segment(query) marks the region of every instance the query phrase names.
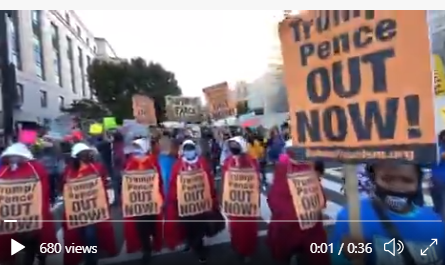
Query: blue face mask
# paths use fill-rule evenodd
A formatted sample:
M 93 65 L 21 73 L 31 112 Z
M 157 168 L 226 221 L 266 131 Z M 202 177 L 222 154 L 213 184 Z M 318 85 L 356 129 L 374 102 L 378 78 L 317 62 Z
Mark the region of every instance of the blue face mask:
M 197 151 L 195 150 L 186 150 L 188 151 L 183 151 L 183 156 L 188 160 L 192 160 L 196 158 L 197 156 Z
M 142 150 L 138 149 L 140 150 L 135 150 L 133 151 L 133 155 L 136 157 L 140 157 L 145 156 L 145 154 Z

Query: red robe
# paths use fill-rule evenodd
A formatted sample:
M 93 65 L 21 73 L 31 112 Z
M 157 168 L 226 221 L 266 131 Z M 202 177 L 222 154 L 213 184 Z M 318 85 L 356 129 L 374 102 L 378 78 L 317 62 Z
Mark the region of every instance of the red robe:
M 42 190 L 42 212 L 43 220 L 53 220 L 49 198 L 50 195 L 48 175 L 43 166 L 38 161 L 30 161 L 30 162 L 21 164 L 17 170 L 11 171 L 7 165 L 3 165 L 0 169 L 0 179 L 4 180 L 9 179 L 16 179 L 27 178 L 30 176 L 34 176 L 36 172 L 41 182 Z M 11 257 L 10 253 L 11 239 L 18 240 L 19 244 L 20 242 L 15 234 L 10 235 L 6 234 L 4 235 L 0 235 L 0 262 L 7 262 L 16 256 Z M 56 235 L 55 227 L 53 222 L 42 222 L 42 228 L 39 233 L 40 239 L 40 243 L 58 243 Z M 33 170 L 34 167 L 35 173 Z
M 172 171 L 171 179 L 170 179 L 168 196 L 167 200 L 166 217 L 167 222 L 165 223 L 164 232 L 164 238 L 167 246 L 171 249 L 175 249 L 179 245 L 183 243 L 185 239 L 185 234 L 179 220 L 179 217 L 177 201 L 177 181 L 180 171 L 187 166 L 187 163 L 181 158 L 175 162 Z M 213 201 L 213 209 L 218 211 L 219 205 L 217 195 L 214 185 L 214 180 L 212 172 L 209 167 L 205 159 L 200 156 L 198 160 L 195 164 L 191 165 L 193 169 L 197 169 L 201 168 L 205 171 L 207 176 L 211 194 Z
M 268 234 L 267 239 L 269 247 L 274 258 L 278 261 L 286 261 L 292 255 L 298 253 L 304 254 L 308 264 L 330 264 L 330 257 L 328 253 L 320 253 L 312 254 L 310 251 L 310 245 L 313 243 L 320 245 L 327 242 L 327 236 L 323 226 L 323 222 L 317 222 L 314 227 L 306 230 L 301 230 L 298 219 L 293 203 L 293 199 L 289 189 L 287 177 L 288 173 L 295 173 L 312 169 L 312 165 L 305 163 L 295 163 L 291 160 L 287 163 L 280 163 L 275 166 L 274 179 L 268 194 L 268 203 L 271 210 L 271 221 L 268 227 Z M 280 222 L 283 220 L 297 220 L 293 222 Z
M 152 169 L 156 170 L 159 174 L 159 188 L 161 195 L 164 201 L 163 185 L 160 168 L 158 163 L 153 156 L 148 156 L 143 160 L 141 161 L 137 158 L 130 156 L 125 166 L 125 170 L 148 170 Z M 136 227 L 135 222 L 133 222 L 134 218 L 125 218 L 124 229 L 125 241 L 127 253 L 132 253 L 140 251 L 142 247 L 141 243 L 139 239 L 138 231 Z M 154 239 L 153 237 L 152 249 L 155 251 L 161 250 L 162 246 L 163 222 L 163 212 L 157 216 L 156 231 Z
M 239 254 L 246 257 L 253 255 L 255 251 L 257 246 L 258 230 L 258 221 L 259 221 L 257 217 L 246 217 L 230 216 L 228 215 L 231 239 L 231 243 L 234 250 Z M 260 175 L 258 165 L 255 159 L 248 154 L 244 154 L 237 158 L 230 155 L 225 161 L 222 170 L 222 181 L 224 181 L 225 174 L 230 167 L 249 168 L 253 167 L 257 173 L 258 179 L 258 183 L 260 183 Z M 243 222 L 236 222 L 240 220 Z M 252 222 L 245 222 L 250 220 Z
M 98 250 L 106 252 L 110 256 L 114 256 L 118 254 L 118 251 L 115 244 L 114 232 L 113 227 L 111 222 L 101 222 L 96 224 L 98 243 Z M 102 179 L 102 184 L 106 192 L 106 174 L 104 168 L 98 163 L 90 163 L 92 164 L 83 165 L 77 172 L 71 167 L 67 167 L 64 174 L 62 184 L 63 186 L 68 178 L 79 178 L 93 174 L 99 173 Z M 63 222 L 64 244 L 66 246 L 71 245 L 80 246 L 84 245 L 77 229 L 67 230 L 67 222 Z M 83 253 L 70 253 L 64 252 L 64 265 L 77 265 L 83 260 Z M 65 211 L 63 215 L 65 221 L 66 219 Z M 107 203 L 109 199 L 107 195 Z

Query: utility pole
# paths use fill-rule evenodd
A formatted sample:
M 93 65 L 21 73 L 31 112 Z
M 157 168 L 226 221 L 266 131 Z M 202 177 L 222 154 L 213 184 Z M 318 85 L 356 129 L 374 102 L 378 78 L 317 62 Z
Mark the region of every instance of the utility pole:
M 4 144 L 7 146 L 12 142 L 15 135 L 15 130 L 13 114 L 14 110 L 14 105 L 16 101 L 16 83 L 15 66 L 12 62 L 10 50 L 13 47 L 10 47 L 11 33 L 9 27 L 10 19 L 12 19 L 13 10 L 0 10 L 0 58 L 1 80 L 1 84 L 2 104 L 3 108 L 2 112 L 3 124 L 3 130 Z

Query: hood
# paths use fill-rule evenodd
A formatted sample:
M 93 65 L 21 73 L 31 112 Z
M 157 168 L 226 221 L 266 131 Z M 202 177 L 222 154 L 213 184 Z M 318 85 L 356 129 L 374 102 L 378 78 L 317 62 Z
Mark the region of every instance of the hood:
M 242 153 L 247 153 L 247 144 L 246 140 L 243 137 L 239 136 L 235 136 L 237 137 L 233 137 L 228 140 L 228 142 L 233 141 L 238 143 L 241 147 Z
M 292 145 L 292 140 L 291 139 L 287 141 L 286 140 L 285 147 L 291 147 Z
M 181 145 L 179 152 L 179 154 L 182 154 L 183 152 L 183 147 L 186 145 L 192 145 L 196 147 L 196 145 L 194 141 L 190 140 L 185 140 Z
M 28 148 L 27 146 L 22 143 L 15 143 L 6 148 L 6 149 L 1 155 L 2 159 L 3 157 L 12 156 L 19 156 L 29 160 L 34 159 L 34 158 L 31 152 Z
M 72 158 L 76 158 L 77 155 L 83 151 L 88 151 L 86 150 L 92 151 L 94 152 L 95 150 L 91 147 L 84 143 L 77 143 L 72 147 L 71 152 L 71 156 Z
M 132 143 L 142 149 L 144 153 L 146 153 L 151 150 L 151 146 L 149 140 L 145 138 L 139 138 L 141 139 L 134 140 Z

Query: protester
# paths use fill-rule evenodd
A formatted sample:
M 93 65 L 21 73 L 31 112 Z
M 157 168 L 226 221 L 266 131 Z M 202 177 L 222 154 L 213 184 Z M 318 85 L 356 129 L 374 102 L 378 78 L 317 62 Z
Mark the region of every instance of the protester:
M 117 254 L 117 249 L 115 245 L 114 233 L 112 223 L 106 221 L 110 219 L 108 196 L 106 190 L 106 179 L 107 173 L 100 163 L 94 162 L 92 148 L 83 143 L 77 143 L 72 147 L 71 154 L 71 160 L 64 173 L 63 183 L 64 211 L 63 233 L 65 246 L 97 246 L 100 252 L 105 251 L 108 255 L 112 256 Z M 94 220 L 89 214 L 83 222 L 70 222 L 73 218 L 68 217 L 75 212 L 74 207 L 69 202 L 73 200 L 70 194 L 82 185 L 95 188 L 97 197 L 93 197 L 95 206 L 93 209 L 86 199 L 82 199 L 82 206 L 90 211 L 97 210 L 93 212 L 95 217 L 101 219 Z M 64 260 L 66 265 L 77 265 L 83 260 L 85 265 L 97 265 L 99 257 L 97 253 L 77 253 L 64 251 Z
M 375 188 L 375 196 L 361 199 L 359 203 L 360 214 L 359 219 L 368 221 L 361 223 L 362 238 L 356 238 L 350 233 L 349 210 L 346 205 L 338 214 L 331 240 L 334 247 L 333 264 L 339 264 L 347 259 L 353 263 L 360 261 L 366 264 L 441 264 L 444 258 L 445 248 L 445 230 L 440 217 L 430 207 L 418 207 L 414 202 L 423 179 L 423 173 L 419 165 L 383 161 L 369 166 L 368 173 Z M 343 248 L 341 257 L 337 255 L 339 248 L 342 243 L 346 246 L 351 243 L 357 246 L 361 243 L 371 249 L 368 253 L 348 252 L 347 248 Z M 395 239 L 395 244 L 403 243 L 404 249 L 400 254 L 387 253 L 388 246 L 386 245 L 391 239 Z M 426 255 L 422 255 L 420 251 L 425 251 L 429 249 Z M 436 243 L 432 244 L 432 239 L 437 239 Z
M 197 256 L 200 263 L 206 263 L 208 254 L 203 239 L 207 235 L 216 233 L 211 229 L 216 224 L 212 224 L 212 220 L 218 220 L 218 224 L 224 220 L 219 213 L 219 206 L 211 172 L 206 160 L 198 155 L 195 143 L 189 139 L 183 142 L 180 152 L 181 158 L 175 163 L 170 181 L 167 206 L 167 221 L 164 229 L 167 246 L 173 249 L 185 240 L 189 247 Z M 192 196 L 197 193 L 202 194 L 202 196 Z
M 51 206 L 55 204 L 58 194 L 58 189 L 61 178 L 61 173 L 62 175 L 63 168 L 62 164 L 64 164 L 60 154 L 54 146 L 48 146 L 43 148 L 42 153 L 42 157 L 41 155 L 40 161 L 45 168 L 48 173 L 48 177 L 50 185 L 50 200 Z
M 24 226 L 16 225 L 19 223 L 9 223 L 3 222 L 0 226 L 1 230 L 0 241 L 0 263 L 12 262 L 15 256 L 11 256 L 11 238 L 25 246 L 24 250 L 25 254 L 21 264 L 32 265 L 37 256 L 40 265 L 44 265 L 46 262 L 45 254 L 40 254 L 40 244 L 45 243 L 57 243 L 54 224 L 49 202 L 50 192 L 50 187 L 47 173 L 43 166 L 35 160 L 29 149 L 23 143 L 15 143 L 8 147 L 1 155 L 2 166 L 0 169 L 0 185 L 2 188 L 24 189 L 30 186 L 33 186 L 31 199 L 29 202 L 31 213 L 23 213 L 22 218 L 32 218 L 34 225 Z M 11 196 L 11 200 L 1 199 L 0 203 L 3 207 L 17 207 L 18 200 Z M 17 216 L 1 216 L 5 219 L 17 219 Z M 43 223 L 41 220 L 47 220 Z
M 172 173 L 173 165 L 176 163 L 177 157 L 176 153 L 172 152 L 172 146 L 171 139 L 165 138 L 161 141 L 163 143 L 159 145 L 160 151 L 159 155 L 157 156 L 157 160 L 160 167 L 160 170 L 164 187 L 164 194 L 166 198 L 168 194 L 169 189 L 170 191 L 169 185 Z M 153 158 L 156 159 L 156 157 Z
M 253 133 L 249 130 L 247 130 L 247 136 L 246 134 L 247 144 L 248 154 L 253 158 L 257 160 L 258 162 L 263 158 L 264 154 L 264 149 L 260 141 L 257 140 Z
M 125 241 L 127 253 L 133 253 L 142 250 L 143 255 L 142 260 L 142 264 L 147 264 L 150 262 L 152 251 L 159 251 L 162 246 L 163 224 L 163 213 L 162 211 L 164 198 L 163 189 L 163 180 L 160 175 L 160 169 L 158 163 L 149 155 L 150 149 L 149 139 L 138 139 L 133 142 L 133 154 L 131 154 L 124 167 L 124 172 L 122 200 L 122 204 L 123 214 L 125 221 L 124 225 Z M 138 190 L 132 190 L 131 185 L 136 185 L 143 189 L 145 193 L 137 193 Z M 150 198 L 146 197 L 145 192 L 151 193 Z
M 325 169 L 318 163 L 315 168 L 309 163 L 303 162 L 299 163 L 291 159 L 286 162 L 275 165 L 274 180 L 268 195 L 268 203 L 272 213 L 271 220 L 268 229 L 268 245 L 275 260 L 283 264 L 290 264 L 291 258 L 295 255 L 306 262 L 303 264 L 330 264 L 330 257 L 328 253 L 311 253 L 311 244 L 315 244 L 319 246 L 327 242 L 327 236 L 321 221 L 322 217 L 322 210 L 325 206 L 325 200 L 319 178 Z M 294 186 L 304 186 L 317 203 L 313 205 L 312 209 L 299 208 L 307 198 L 301 196 Z
M 247 154 L 247 143 L 242 137 L 238 136 L 232 138 L 227 141 L 228 149 L 230 153 L 229 157 L 224 162 L 222 170 L 222 175 L 225 188 L 229 186 L 225 182 L 230 180 L 234 174 L 239 171 L 243 171 L 253 177 L 250 184 L 253 187 L 251 201 L 254 202 L 259 202 L 259 193 L 260 181 L 258 165 L 254 158 Z M 229 214 L 225 211 L 229 221 L 232 247 L 239 256 L 242 261 L 248 262 L 256 249 L 257 241 L 257 235 L 259 215 L 259 211 L 256 216 L 251 216 L 245 217 Z M 230 190 L 224 190 L 224 194 L 230 194 Z
M 284 147 L 285 147 L 285 142 L 283 137 L 281 136 L 279 131 L 277 127 L 273 127 L 270 131 L 270 134 L 266 144 L 267 148 L 267 152 L 268 158 L 270 162 L 275 163 L 279 160 L 279 156 L 282 152 Z
M 230 153 L 227 142 L 231 138 L 231 134 L 228 132 L 223 132 L 219 143 L 221 148 L 220 159 L 220 165 L 223 166 L 224 164 L 224 162 L 229 155 L 230 157 Z
M 439 133 L 438 138 L 439 157 L 437 164 L 432 167 L 431 174 L 431 189 L 430 193 L 433 201 L 435 211 L 441 214 L 443 219 L 445 216 L 445 129 Z

